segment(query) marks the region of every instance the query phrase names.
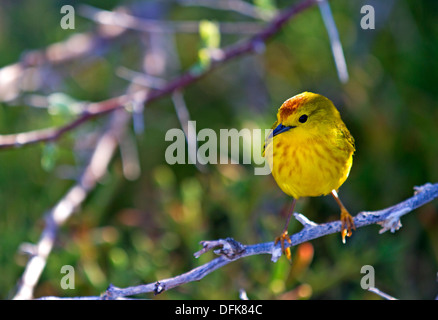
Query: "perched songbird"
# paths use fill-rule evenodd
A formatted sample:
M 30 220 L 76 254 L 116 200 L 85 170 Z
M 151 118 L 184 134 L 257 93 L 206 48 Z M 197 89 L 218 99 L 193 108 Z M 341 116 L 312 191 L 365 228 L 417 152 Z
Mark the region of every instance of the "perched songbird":
M 284 251 L 290 260 L 290 248 L 284 249 L 284 240 L 291 242 L 287 232 L 289 221 L 294 209 L 296 200 L 302 197 L 310 196 L 315 197 L 331 193 L 337 202 L 341 210 L 340 218 L 342 223 L 342 240 L 345 244 L 345 237 L 352 234 L 351 230 L 355 228 L 352 216 L 348 212 L 337 195 L 338 188 L 344 183 L 348 176 L 352 165 L 352 157 L 355 150 L 354 139 L 342 120 L 338 111 L 331 101 L 322 95 L 307 92 L 303 92 L 285 101 L 279 109 L 277 115 L 277 120 L 272 127 L 272 131 L 265 141 L 264 156 L 268 161 L 273 176 L 278 185 L 285 193 L 294 198 L 291 211 L 288 216 L 284 230 L 280 237 L 276 238 L 276 243 L 281 242 L 283 253 Z

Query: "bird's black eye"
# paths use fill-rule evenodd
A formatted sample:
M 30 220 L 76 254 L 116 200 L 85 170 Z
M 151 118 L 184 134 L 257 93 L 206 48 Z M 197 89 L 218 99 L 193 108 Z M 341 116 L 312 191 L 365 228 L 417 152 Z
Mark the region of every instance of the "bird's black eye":
M 304 114 L 305 115 L 299 116 L 301 117 L 297 120 L 301 123 L 305 123 L 307 121 L 308 117 L 308 116 Z

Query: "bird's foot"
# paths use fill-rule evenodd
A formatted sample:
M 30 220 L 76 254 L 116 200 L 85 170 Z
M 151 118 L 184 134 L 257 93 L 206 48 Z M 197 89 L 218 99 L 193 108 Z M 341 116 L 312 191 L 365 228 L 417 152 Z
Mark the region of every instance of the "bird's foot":
M 283 255 L 284 253 L 286 257 L 291 263 L 291 251 L 290 247 L 286 247 L 285 249 L 285 241 L 287 241 L 290 245 L 292 242 L 288 234 L 287 230 L 285 230 L 280 236 L 275 238 L 275 243 L 273 244 L 277 245 L 278 242 L 280 242 Z
M 341 228 L 342 241 L 345 245 L 346 241 L 346 236 L 350 237 L 352 234 L 352 229 L 356 231 L 353 218 L 346 209 L 341 209 L 341 214 L 340 219 L 342 223 Z

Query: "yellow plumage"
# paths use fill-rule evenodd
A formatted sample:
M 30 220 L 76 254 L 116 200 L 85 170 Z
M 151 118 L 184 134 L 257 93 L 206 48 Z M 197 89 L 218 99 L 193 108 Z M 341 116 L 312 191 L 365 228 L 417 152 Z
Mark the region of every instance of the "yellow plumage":
M 337 196 L 337 189 L 344 183 L 348 176 L 352 165 L 352 157 L 355 150 L 354 140 L 340 116 L 339 112 L 330 100 L 321 95 L 308 92 L 304 92 L 285 101 L 279 109 L 277 115 L 277 120 L 273 125 L 271 134 L 265 141 L 264 155 L 269 163 L 273 177 L 281 189 L 287 194 L 296 199 L 307 196 L 320 196 L 332 193 L 341 208 L 342 232 L 344 242 L 346 235 L 351 235 L 351 230 L 354 226 L 353 220 Z M 288 240 L 287 223 L 281 239 L 283 244 L 284 239 Z
M 352 165 L 352 156 L 355 150 L 353 138 L 341 118 L 339 113 L 331 101 L 320 95 L 308 92 L 304 92 L 286 101 L 280 108 L 277 115 L 277 120 L 274 124 L 273 130 L 280 124 L 286 127 L 295 127 L 269 138 L 265 145 L 265 154 L 276 182 L 285 193 L 297 199 L 301 197 L 327 195 L 333 190 L 337 190 L 347 178 Z M 299 120 L 304 114 L 308 119 L 302 124 Z

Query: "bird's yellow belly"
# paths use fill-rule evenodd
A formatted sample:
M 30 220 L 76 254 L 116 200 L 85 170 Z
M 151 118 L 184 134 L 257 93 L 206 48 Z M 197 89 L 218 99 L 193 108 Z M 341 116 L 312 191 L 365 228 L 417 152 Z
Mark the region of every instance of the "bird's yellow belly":
M 270 163 L 273 176 L 280 188 L 287 194 L 297 199 L 301 197 L 326 195 L 335 189 L 336 190 L 342 185 L 347 178 L 352 165 L 352 152 L 334 148 L 322 143 L 315 143 L 299 144 L 299 146 L 283 144 L 282 139 L 277 139 L 274 143 L 273 156 Z

